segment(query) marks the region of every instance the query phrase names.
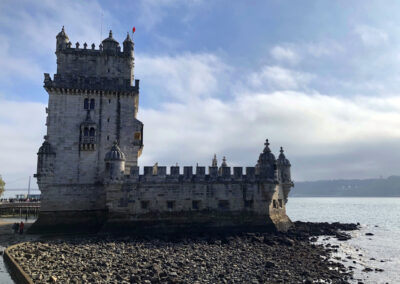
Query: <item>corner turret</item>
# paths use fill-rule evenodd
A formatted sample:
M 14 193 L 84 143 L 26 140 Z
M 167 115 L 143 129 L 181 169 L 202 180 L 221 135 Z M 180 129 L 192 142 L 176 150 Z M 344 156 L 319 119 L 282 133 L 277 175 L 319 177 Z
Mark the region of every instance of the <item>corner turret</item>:
M 127 36 L 123 43 L 123 52 L 128 55 L 131 56 L 133 56 L 134 46 L 134 44 L 131 38 L 130 37 L 129 33 L 127 33 Z
M 102 41 L 103 51 L 109 51 L 115 53 L 119 51 L 120 51 L 120 47 L 118 41 L 117 41 L 113 38 L 112 31 L 113 30 L 110 30 L 109 35 L 110 36 Z
M 55 153 L 52 146 L 51 145 L 48 141 L 46 136 L 45 135 L 45 140 L 39 150 L 37 154 L 38 156 L 37 167 L 37 171 L 35 175 L 33 176 L 37 178 L 38 184 L 45 184 L 51 182 L 51 178 L 53 177 L 54 173 L 54 165 Z
M 285 157 L 283 147 L 281 147 L 280 150 L 280 154 L 277 160 L 277 164 L 279 175 L 279 179 L 282 184 L 282 187 L 284 195 L 284 200 L 286 204 L 288 200 L 288 195 L 290 191 L 293 186 L 293 183 L 291 179 L 291 165 L 289 160 Z
M 63 25 L 61 32 L 58 33 L 56 37 L 56 52 L 61 50 L 65 50 L 68 46 L 69 42 L 69 38 L 67 34 L 65 32 L 64 27 Z
M 105 177 L 108 181 L 113 181 L 122 180 L 125 170 L 125 155 L 120 149 L 118 145 L 117 141 L 115 141 L 109 152 L 106 153 L 104 161 L 106 162 Z
M 276 160 L 274 155 L 271 151 L 269 147 L 269 142 L 267 138 L 265 144 L 264 152 L 260 154 L 257 165 L 256 166 L 257 170 L 257 174 L 262 178 L 267 179 L 277 180 L 277 167 Z

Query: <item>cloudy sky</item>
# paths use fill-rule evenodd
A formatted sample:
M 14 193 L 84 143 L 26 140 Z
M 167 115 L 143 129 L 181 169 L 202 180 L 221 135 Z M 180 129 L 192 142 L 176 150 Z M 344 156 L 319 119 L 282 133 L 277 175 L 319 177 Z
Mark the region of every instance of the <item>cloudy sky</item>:
M 9 188 L 26 187 L 28 178 L 36 169 L 36 153 L 45 133 L 45 108 L 48 96 L 43 87 L 43 73 L 56 73 L 55 37 L 63 25 L 71 41 L 98 45 L 111 28 L 115 38 L 121 42 L 135 25 L 135 78 L 141 80 L 140 106 L 138 117 L 145 125 L 143 154 L 139 161 L 140 166 L 153 165 L 156 161 L 161 165 L 209 165 L 214 152 L 220 159 L 225 155 L 230 166 L 254 166 L 266 138 L 270 139 L 272 150 L 278 155 L 279 146 L 283 146 L 291 163 L 294 181 L 345 178 L 366 178 L 400 174 L 400 21 L 400 2 L 387 0 L 384 5 L 379 1 L 282 0 L 258 1 L 206 0 L 64 1 L 47 0 L 37 1 L 1 0 L 0 5 L 0 171 Z

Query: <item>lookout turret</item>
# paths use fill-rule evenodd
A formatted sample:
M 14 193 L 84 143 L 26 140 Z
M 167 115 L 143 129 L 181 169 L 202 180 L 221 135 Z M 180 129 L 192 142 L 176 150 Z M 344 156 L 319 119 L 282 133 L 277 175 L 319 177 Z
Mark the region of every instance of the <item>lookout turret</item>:
M 64 27 L 63 25 L 61 32 L 58 33 L 56 37 L 56 51 L 63 50 L 67 48 L 69 42 L 69 38 L 67 34 L 65 32 Z
M 105 174 L 107 179 L 114 180 L 119 180 L 123 178 L 125 170 L 125 159 L 126 161 L 125 155 L 121 150 L 118 145 L 117 141 L 115 141 L 109 152 L 106 153 L 104 161 L 105 161 L 106 165 L 106 170 Z
M 109 35 L 110 36 L 102 41 L 103 50 L 106 51 L 115 52 L 120 51 L 120 47 L 118 41 L 117 41 L 113 38 L 112 31 L 113 30 L 110 30 Z
M 260 154 L 257 165 L 257 169 L 258 173 L 262 178 L 276 180 L 277 178 L 277 167 L 276 160 L 274 155 L 271 151 L 269 147 L 270 143 L 269 144 L 268 138 L 265 143 L 265 147 L 263 151 L 264 152 Z
M 123 43 L 123 52 L 128 55 L 131 56 L 133 56 L 134 46 L 134 44 L 131 38 L 130 37 L 129 33 L 127 33 L 127 36 Z
M 280 175 L 280 179 L 283 183 L 290 182 L 291 182 L 291 178 L 290 169 L 291 165 L 289 160 L 285 157 L 283 147 L 281 147 L 280 150 L 280 154 L 277 161 L 277 165 L 279 170 Z

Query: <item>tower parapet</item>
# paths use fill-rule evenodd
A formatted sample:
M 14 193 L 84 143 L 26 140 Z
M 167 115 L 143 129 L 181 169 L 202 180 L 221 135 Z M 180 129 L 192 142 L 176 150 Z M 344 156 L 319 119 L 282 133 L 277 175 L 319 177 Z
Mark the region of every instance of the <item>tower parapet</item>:
M 82 49 L 79 42 L 73 47 L 63 27 L 61 32 L 57 36 L 57 46 L 56 50 L 57 62 L 57 73 L 52 80 L 48 74 L 46 74 L 44 84 L 46 88 L 66 88 L 96 90 L 119 90 L 129 92 L 138 92 L 139 85 L 139 81 L 134 79 L 134 44 L 128 33 L 128 35 L 123 44 L 125 49 L 122 52 L 118 42 L 113 37 L 111 30 L 109 36 L 99 45 L 99 49 L 95 49 L 95 45 L 91 44 L 91 49 L 88 49 L 85 42 Z

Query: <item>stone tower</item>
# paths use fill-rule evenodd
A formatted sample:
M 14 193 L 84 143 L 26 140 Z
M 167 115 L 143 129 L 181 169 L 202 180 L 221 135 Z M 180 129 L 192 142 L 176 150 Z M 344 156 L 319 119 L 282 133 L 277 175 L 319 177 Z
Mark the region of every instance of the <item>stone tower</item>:
M 224 157 L 219 168 L 215 154 L 207 174 L 205 166 L 184 166 L 182 173 L 178 165 L 172 166 L 167 173 L 167 167 L 162 165 L 144 166 L 142 175 L 139 170 L 138 159 L 143 147 L 143 124 L 136 119 L 139 100 L 139 81 L 134 79 L 134 44 L 128 34 L 123 43 L 123 51 L 111 32 L 96 50 L 93 43 L 89 49 L 86 43 L 81 47 L 78 41 L 73 48 L 64 28 L 56 37 L 57 72 L 52 79 L 49 74 L 45 74 L 44 87 L 49 96 L 47 115 L 47 133 L 44 141 L 38 152 L 37 179 L 42 198 L 39 218 L 29 230 L 40 232 L 61 230 L 71 232 L 78 230 L 91 231 L 117 230 L 139 232 L 162 232 L 220 230 L 273 230 L 286 231 L 292 224 L 286 213 L 287 198 L 292 187 L 290 163 L 283 153 L 283 148 L 277 160 L 271 151 L 267 139 L 263 151 L 259 156 L 256 167 L 230 167 Z
M 90 185 L 102 184 L 107 175 L 105 157 L 115 140 L 124 155 L 125 170 L 129 173 L 131 166 L 136 166 L 143 147 L 143 124 L 136 118 L 139 104 L 139 80 L 134 80 L 134 44 L 128 33 L 123 43 L 123 51 L 110 30 L 108 37 L 102 41 L 97 50 L 94 43 L 89 47 L 85 42 L 82 46 L 78 43 L 72 44 L 63 27 L 61 31 L 56 37 L 57 72 L 52 79 L 49 74 L 44 73 L 44 87 L 49 96 L 46 121 L 47 131 L 44 142 L 38 153 L 37 182 L 42 193 L 43 205 L 42 211 L 52 210 L 54 206 L 65 206 L 65 210 L 69 210 L 71 206 L 60 201 L 67 195 L 78 194 L 79 202 L 85 210 L 92 208 L 96 209 L 96 204 L 102 197 L 102 187 Z

